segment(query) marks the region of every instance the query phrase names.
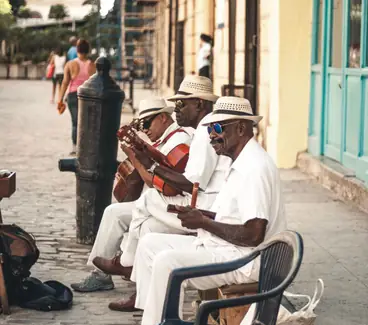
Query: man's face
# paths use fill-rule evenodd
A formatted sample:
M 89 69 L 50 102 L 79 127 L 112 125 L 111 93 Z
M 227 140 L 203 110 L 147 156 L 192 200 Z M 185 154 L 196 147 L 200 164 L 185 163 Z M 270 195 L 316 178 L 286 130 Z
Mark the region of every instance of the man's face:
M 226 121 L 213 123 L 208 127 L 208 132 L 211 140 L 211 144 L 214 149 L 218 155 L 232 156 L 237 146 L 239 141 L 239 137 L 243 136 L 245 131 L 245 125 L 243 122 L 240 126 L 240 120 L 230 120 Z
M 185 127 L 189 127 L 193 126 L 193 125 L 196 120 L 198 116 L 198 108 L 200 104 L 200 100 L 198 99 L 185 99 L 181 100 L 176 100 L 175 105 L 176 120 L 179 126 Z
M 148 137 L 152 142 L 155 142 L 162 136 L 166 129 L 166 123 L 168 118 L 166 114 L 156 114 L 158 115 L 150 116 L 148 117 L 143 119 L 143 131 Z

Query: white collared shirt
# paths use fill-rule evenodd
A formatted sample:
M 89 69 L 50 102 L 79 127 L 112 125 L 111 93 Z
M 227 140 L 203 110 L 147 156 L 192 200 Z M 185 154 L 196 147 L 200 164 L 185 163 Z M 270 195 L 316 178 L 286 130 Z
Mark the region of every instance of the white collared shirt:
M 191 134 L 182 128 L 175 122 L 174 122 L 167 128 L 163 134 L 159 139 L 160 143 L 156 148 L 162 153 L 166 155 L 174 148 L 180 144 L 186 144 L 190 146 L 192 139 L 192 134 Z M 172 132 L 179 129 L 183 129 L 184 132 L 175 132 L 166 142 L 162 144 L 161 142 Z
M 211 44 L 204 42 L 202 46 L 200 48 L 198 52 L 197 59 L 197 69 L 198 71 L 202 68 L 206 66 L 209 66 L 210 64 L 209 56 L 211 55 Z
M 201 189 L 205 190 L 205 194 L 214 194 L 219 193 L 222 186 L 225 180 L 226 173 L 229 169 L 231 164 L 231 159 L 224 156 L 218 156 L 210 143 L 210 138 L 206 126 L 202 126 L 209 119 L 210 113 L 202 119 L 194 133 L 194 136 L 190 148 L 188 160 L 184 175 L 191 183 L 198 182 Z
M 236 160 L 232 164 L 225 181 L 211 209 L 213 211 L 217 211 L 215 221 L 228 224 L 244 225 L 247 221 L 256 218 L 266 219 L 268 222 L 266 230 L 265 240 L 269 239 L 273 235 L 286 229 L 286 220 L 284 212 L 284 203 L 282 197 L 281 183 L 278 170 L 272 159 L 253 137 L 245 146 Z M 202 229 L 199 229 L 196 245 L 202 245 L 219 249 L 225 252 L 237 251 L 246 254 L 251 252 L 252 248 L 248 247 L 236 246 Z

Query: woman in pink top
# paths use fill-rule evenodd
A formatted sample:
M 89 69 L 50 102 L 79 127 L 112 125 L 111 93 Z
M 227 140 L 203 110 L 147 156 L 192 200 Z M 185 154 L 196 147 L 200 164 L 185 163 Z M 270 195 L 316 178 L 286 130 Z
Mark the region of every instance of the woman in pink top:
M 59 93 L 58 110 L 61 115 L 65 111 L 64 96 L 69 87 L 69 91 L 67 98 L 68 107 L 71 115 L 72 125 L 72 135 L 73 149 L 71 154 L 76 154 L 77 129 L 78 115 L 78 102 L 77 93 L 78 87 L 82 85 L 96 70 L 95 64 L 87 58 L 90 48 L 89 42 L 80 38 L 77 43 L 77 52 L 78 58 L 68 62 L 65 67 L 64 72 L 64 79 Z

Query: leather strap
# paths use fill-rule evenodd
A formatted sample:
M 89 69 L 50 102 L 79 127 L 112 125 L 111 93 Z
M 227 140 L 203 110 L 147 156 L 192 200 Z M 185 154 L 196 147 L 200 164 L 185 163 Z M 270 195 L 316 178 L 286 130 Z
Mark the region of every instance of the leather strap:
M 177 129 L 171 132 L 161 141 L 160 140 L 154 143 L 153 146 L 154 147 L 156 148 L 157 147 L 162 144 L 164 144 L 176 133 L 182 132 L 187 133 L 186 131 L 180 128 L 178 129 Z

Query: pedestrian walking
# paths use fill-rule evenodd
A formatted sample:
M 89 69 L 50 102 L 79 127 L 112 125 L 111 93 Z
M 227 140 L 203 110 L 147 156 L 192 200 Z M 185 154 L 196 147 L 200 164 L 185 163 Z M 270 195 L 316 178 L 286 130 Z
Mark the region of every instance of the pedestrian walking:
M 64 72 L 64 68 L 66 61 L 66 57 L 63 52 L 60 46 L 55 51 L 50 60 L 49 64 L 54 66 L 54 71 L 52 79 L 53 85 L 52 96 L 51 103 L 54 103 L 54 100 L 56 92 L 56 86 L 58 89 L 59 94 L 60 92 L 61 86 L 63 79 Z
M 76 59 L 78 57 L 77 54 L 77 43 L 78 39 L 74 36 L 72 36 L 71 38 L 70 36 L 69 42 L 71 45 L 67 53 L 67 61 L 70 61 Z
M 77 58 L 71 61 L 68 61 L 64 70 L 64 77 L 59 95 L 58 106 L 59 115 L 63 113 L 65 109 L 64 98 L 67 88 L 69 91 L 67 98 L 68 107 L 71 115 L 72 127 L 72 141 L 73 147 L 70 154 L 72 155 L 76 154 L 77 132 L 78 110 L 78 102 L 77 93 L 78 87 L 82 85 L 91 75 L 95 73 L 96 69 L 95 64 L 87 58 L 90 50 L 90 46 L 89 42 L 81 38 L 77 43 Z

